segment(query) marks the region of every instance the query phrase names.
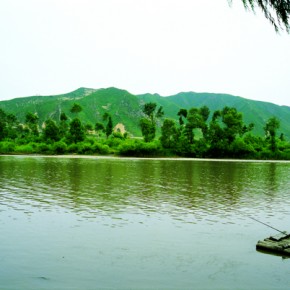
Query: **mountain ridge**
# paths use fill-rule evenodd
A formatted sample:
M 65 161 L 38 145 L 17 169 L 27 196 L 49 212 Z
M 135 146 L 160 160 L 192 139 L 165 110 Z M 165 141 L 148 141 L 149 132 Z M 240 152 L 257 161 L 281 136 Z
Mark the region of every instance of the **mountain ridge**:
M 127 130 L 135 136 L 142 136 L 138 123 L 143 114 L 142 107 L 146 102 L 155 102 L 159 106 L 163 106 L 165 113 L 165 117 L 177 120 L 177 113 L 180 108 L 188 109 L 195 107 L 208 106 L 212 114 L 216 110 L 222 109 L 224 106 L 234 107 L 239 111 L 243 113 L 245 123 L 255 123 L 254 133 L 260 135 L 264 134 L 263 128 L 266 122 L 270 117 L 275 116 L 280 120 L 281 124 L 280 132 L 290 139 L 290 107 L 278 105 L 273 103 L 254 100 L 228 94 L 214 93 L 181 92 L 174 95 L 164 96 L 148 93 L 135 95 L 126 90 L 114 87 L 94 89 L 90 88 L 81 87 L 71 92 L 63 94 L 43 96 L 35 96 L 16 98 L 9 100 L 0 101 L 0 108 L 6 112 L 15 114 L 20 121 L 24 122 L 26 112 L 38 113 L 40 124 L 44 122 L 48 117 L 58 121 L 60 116 L 61 112 L 65 112 L 70 120 L 75 116 L 69 111 L 74 103 L 78 103 L 82 106 L 83 110 L 78 116 L 82 121 L 93 125 L 97 122 L 101 122 L 103 114 L 107 112 L 111 114 L 115 124 L 120 123 L 124 124 Z

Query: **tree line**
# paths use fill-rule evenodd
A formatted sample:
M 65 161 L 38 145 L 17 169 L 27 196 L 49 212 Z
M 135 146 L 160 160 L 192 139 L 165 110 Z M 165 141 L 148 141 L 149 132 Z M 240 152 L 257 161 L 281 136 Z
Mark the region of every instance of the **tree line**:
M 15 115 L 7 113 L 0 108 L 0 153 L 5 154 L 111 154 L 130 156 L 177 156 L 207 158 L 234 158 L 257 159 L 290 159 L 290 143 L 286 141 L 283 134 L 277 135 L 280 124 L 279 120 L 274 116 L 267 120 L 264 127 L 265 136 L 257 136 L 253 134 L 254 123 L 244 124 L 243 115 L 233 107 L 225 107 L 221 110 L 210 112 L 209 108 L 205 106 L 199 108 L 181 109 L 177 112 L 177 120 L 166 118 L 162 106 L 158 107 L 156 103 L 151 102 L 144 104 L 142 110 L 142 117 L 138 120 L 143 139 L 130 137 L 129 134 L 114 130 L 113 118 L 107 111 L 103 116 L 102 121 L 94 124 L 83 124 L 78 115 L 82 111 L 82 107 L 76 103 L 71 107 L 70 112 L 75 116 L 70 120 L 65 112 L 61 112 L 59 120 L 55 121 L 49 118 L 39 127 L 39 116 L 30 112 L 26 113 L 24 123 L 20 123 Z
M 268 119 L 264 127 L 264 137 L 254 135 L 252 131 L 254 127 L 254 123 L 244 124 L 242 113 L 238 112 L 236 108 L 227 106 L 220 110 L 216 110 L 212 114 L 207 106 L 198 108 L 184 109 L 180 109 L 177 114 L 179 118 L 178 123 L 174 120 L 166 118 L 163 121 L 161 128 L 161 135 L 159 139 L 163 150 L 173 153 L 179 156 L 195 157 L 222 158 L 284 159 L 289 159 L 290 147 L 290 143 L 285 140 L 283 132 L 277 137 L 277 133 L 280 126 L 280 121 L 274 116 Z M 145 116 L 140 123 L 145 143 L 152 141 L 155 137 L 156 127 L 157 121 L 164 113 L 161 106 L 158 110 L 155 103 L 148 103 L 144 107 Z

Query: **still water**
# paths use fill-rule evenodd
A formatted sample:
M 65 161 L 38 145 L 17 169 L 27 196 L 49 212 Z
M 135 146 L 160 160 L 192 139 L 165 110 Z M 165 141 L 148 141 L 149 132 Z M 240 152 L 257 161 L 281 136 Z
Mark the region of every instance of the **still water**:
M 261 224 L 248 217 L 253 217 L 282 230 L 290 230 L 290 163 L 177 160 L 156 160 L 109 158 L 65 158 L 0 156 L 0 289 L 176 289 L 290 289 L 290 259 L 256 252 L 255 246 L 257 241 L 275 233 L 272 229 Z

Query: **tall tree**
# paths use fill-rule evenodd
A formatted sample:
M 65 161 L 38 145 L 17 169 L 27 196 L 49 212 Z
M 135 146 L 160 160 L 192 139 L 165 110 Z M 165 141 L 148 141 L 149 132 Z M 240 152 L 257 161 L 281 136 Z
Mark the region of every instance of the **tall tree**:
M 224 130 L 224 138 L 227 140 L 228 144 L 232 143 L 237 135 L 241 135 L 243 132 L 243 125 L 244 127 L 242 113 L 238 112 L 235 108 L 225 106 L 221 112 L 222 122 L 223 122 L 225 126 L 223 132 Z
M 98 121 L 95 125 L 95 129 L 96 133 L 100 136 L 100 132 L 102 131 L 105 132 L 105 128 L 103 124 L 99 122 Z
M 28 112 L 25 117 L 25 121 L 29 129 L 32 134 L 32 135 L 37 136 L 39 135 L 38 122 L 39 118 L 37 114 L 36 113 L 34 114 L 30 112 Z
M 270 144 L 272 152 L 274 152 L 277 150 L 276 139 L 277 130 L 280 126 L 280 122 L 276 117 L 273 117 L 269 118 L 264 128 L 266 135 L 266 139 L 267 137 L 270 141 Z
M 45 121 L 45 128 L 43 130 L 43 137 L 45 140 L 52 141 L 58 141 L 60 139 L 59 136 L 59 129 L 55 122 L 53 120 L 49 119 Z
M 1 109 L 0 110 L 0 141 L 6 137 L 7 135 L 7 116 L 5 112 Z
M 85 131 L 83 126 L 79 118 L 74 118 L 70 123 L 69 136 L 68 136 L 71 141 L 75 143 L 82 141 L 85 139 Z
M 1 140 L 5 138 L 14 139 L 17 137 L 17 127 L 19 123 L 15 115 L 10 113 L 8 114 L 3 110 L 0 107 L 0 140 Z
M 103 117 L 103 121 L 108 121 L 106 126 L 105 129 L 106 136 L 107 138 L 112 134 L 113 130 L 113 125 L 112 118 L 110 114 L 106 112 L 107 113 L 104 113 Z
M 194 133 L 195 129 L 199 129 L 202 133 L 204 139 L 205 138 L 207 137 L 208 126 L 207 123 L 206 123 L 210 113 L 209 107 L 204 106 L 200 108 L 192 108 L 188 110 L 182 109 L 178 112 L 179 118 L 179 122 L 181 126 L 181 134 L 183 134 L 191 145 L 194 141 Z M 185 120 L 182 118 L 186 118 Z
M 208 131 L 208 126 L 207 121 L 209 117 L 210 113 L 210 111 L 208 107 L 206 106 L 202 106 L 199 110 L 200 116 L 201 114 L 202 121 L 200 125 L 200 128 L 203 134 L 203 136 L 206 140 L 207 139 Z
M 142 118 L 139 123 L 139 124 L 141 128 L 142 135 L 144 139 L 145 142 L 151 142 L 155 137 L 156 128 L 154 124 L 148 119 L 146 118 Z
M 163 123 L 162 127 L 161 128 L 161 135 L 160 139 L 161 143 L 164 148 L 172 148 L 176 142 L 177 140 L 177 130 L 176 126 L 175 121 L 166 118 Z
M 144 105 L 143 110 L 142 110 L 145 115 L 145 117 L 140 120 L 139 125 L 140 125 L 142 134 L 145 142 L 149 142 L 153 140 L 154 140 L 156 132 L 156 127 L 157 119 L 162 117 L 164 114 L 163 108 L 161 105 L 158 109 L 156 113 L 157 104 L 155 103 L 149 102 Z
M 185 109 L 180 109 L 177 115 L 179 116 L 179 123 L 181 127 L 184 123 L 184 118 L 188 117 L 187 116 L 187 110 Z
M 229 107 L 225 106 L 222 110 L 218 110 L 213 113 L 212 119 L 210 123 L 209 132 L 209 140 L 211 144 L 211 154 L 216 155 L 222 156 L 230 151 L 230 146 L 238 136 L 242 136 L 253 128 L 253 124 L 246 126 L 243 121 L 242 113 L 238 112 L 235 107 Z
M 65 137 L 66 133 L 67 135 L 68 127 L 69 127 L 67 123 L 68 118 L 66 114 L 63 111 L 60 116 L 59 132 L 60 138 Z

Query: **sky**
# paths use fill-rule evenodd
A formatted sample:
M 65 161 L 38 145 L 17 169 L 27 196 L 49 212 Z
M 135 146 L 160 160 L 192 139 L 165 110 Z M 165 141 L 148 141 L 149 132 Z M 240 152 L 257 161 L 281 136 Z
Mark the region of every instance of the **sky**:
M 24 96 L 60 94 L 70 92 L 80 87 L 97 88 L 115 87 L 127 90 L 133 94 L 156 93 L 165 96 L 187 91 L 221 93 L 226 93 L 250 99 L 290 106 L 290 35 L 285 32 L 277 34 L 272 26 L 258 10 L 254 13 L 245 10 L 241 0 L 233 0 L 231 5 L 225 0 L 0 0 L 0 101 Z

